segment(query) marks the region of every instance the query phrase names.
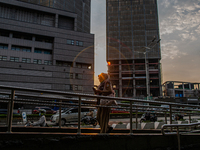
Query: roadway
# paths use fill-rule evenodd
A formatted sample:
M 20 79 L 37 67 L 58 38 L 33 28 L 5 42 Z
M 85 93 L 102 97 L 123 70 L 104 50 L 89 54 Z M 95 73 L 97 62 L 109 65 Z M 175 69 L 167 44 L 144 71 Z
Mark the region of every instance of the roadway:
M 116 119 L 117 118 L 113 119 L 111 119 L 110 118 L 109 125 L 117 124 L 121 122 L 124 124 L 126 124 L 130 123 L 130 118 L 122 118 Z M 69 122 L 71 123 L 66 123 L 65 126 L 68 127 L 76 127 L 78 123 L 76 122 Z M 200 120 L 200 116 L 191 116 L 191 119 L 198 120 L 196 121 Z M 48 120 L 47 119 L 47 124 L 53 126 L 58 126 L 54 123 L 52 123 Z M 12 124 L 19 126 L 23 126 L 21 122 L 16 122 Z M 160 120 L 161 120 L 165 121 L 165 117 L 157 117 L 158 122 Z M 189 123 L 189 116 L 184 116 L 184 120 L 185 118 Z M 132 121 L 135 122 L 136 122 L 136 118 L 132 118 Z M 4 122 L 0 122 L 0 125 L 5 125 L 5 124 Z M 167 117 L 167 121 L 170 121 L 169 117 Z M 140 120 L 140 118 L 138 118 L 138 123 Z M 35 119 L 34 121 L 36 121 Z
M 130 118 L 122 118 L 116 119 L 117 118 L 113 119 L 110 119 L 109 121 L 109 125 L 117 124 L 121 122 L 124 124 L 126 124 L 130 123 Z M 75 126 L 73 127 L 77 126 L 78 123 L 76 122 L 72 122 L 70 123 L 66 123 L 65 126 L 70 127 Z M 191 116 L 191 119 L 198 120 L 196 121 L 200 120 L 200 116 Z M 165 121 L 165 117 L 157 117 L 158 122 L 160 120 L 161 120 Z M 51 123 L 50 121 L 47 121 L 47 124 L 54 126 L 58 126 L 54 123 Z M 189 122 L 189 116 L 184 116 L 184 119 Z M 136 122 L 136 118 L 132 118 L 132 121 L 135 122 Z M 171 118 L 167 117 L 167 121 L 170 121 L 170 119 Z M 138 123 L 140 120 L 140 118 L 138 118 Z

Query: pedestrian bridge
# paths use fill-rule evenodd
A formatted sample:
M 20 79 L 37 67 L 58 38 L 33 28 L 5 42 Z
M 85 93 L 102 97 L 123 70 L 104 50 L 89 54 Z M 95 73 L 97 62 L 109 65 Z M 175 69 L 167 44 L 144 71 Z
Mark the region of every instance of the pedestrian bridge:
M 0 94 L 5 95 L 9 95 L 9 98 L 3 97 L 0 98 L 0 103 L 6 103 L 8 107 L 7 123 L 3 126 L 0 126 L 0 149 L 13 149 L 17 150 L 30 149 L 65 149 L 106 149 L 112 150 L 117 149 L 130 150 L 134 149 L 141 150 L 182 149 L 190 149 L 194 150 L 200 147 L 200 136 L 198 128 L 199 123 L 191 123 L 191 116 L 198 114 L 200 106 L 172 103 L 167 102 L 149 101 L 137 99 L 123 98 L 115 97 L 117 98 L 92 95 L 80 93 L 62 92 L 58 91 L 34 89 L 9 86 L 0 86 Z M 19 103 L 23 104 L 32 105 L 56 106 L 59 107 L 59 114 L 61 114 L 61 108 L 64 107 L 78 107 L 78 128 L 66 128 L 61 126 L 61 115 L 59 116 L 59 127 L 47 127 L 49 128 L 41 127 L 17 127 L 12 124 L 13 114 L 13 108 L 15 103 Z M 104 106 L 96 105 L 97 99 L 113 99 L 119 101 L 118 106 L 106 106 L 129 110 L 130 114 L 130 129 L 114 129 L 112 133 L 100 134 L 98 129 L 88 128 L 90 129 L 81 128 L 80 116 L 81 108 L 86 107 L 92 108 L 101 107 L 106 107 Z M 152 108 L 162 108 L 158 105 L 168 105 L 170 108 L 163 108 L 157 112 L 165 117 L 166 124 L 162 126 L 162 129 L 153 129 L 149 130 L 145 129 L 138 129 L 138 112 L 140 111 L 144 112 L 156 110 Z M 180 125 L 172 124 L 172 113 L 184 113 L 189 116 L 189 124 L 184 124 Z M 134 114 L 137 121 L 134 123 L 132 120 Z M 167 125 L 167 117 L 170 117 L 170 124 Z M 129 103 L 119 103 L 122 101 L 125 101 Z M 195 111 L 187 108 L 195 108 Z M 133 123 L 136 126 L 133 129 Z M 184 107 L 186 108 L 179 108 Z

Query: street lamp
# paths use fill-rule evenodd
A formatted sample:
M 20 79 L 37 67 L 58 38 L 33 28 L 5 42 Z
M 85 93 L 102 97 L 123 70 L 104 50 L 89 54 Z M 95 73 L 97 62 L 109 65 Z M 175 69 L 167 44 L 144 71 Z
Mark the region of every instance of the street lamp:
M 146 86 L 147 96 L 147 100 L 149 100 L 150 92 L 149 84 L 149 80 L 148 67 L 146 57 L 147 57 L 147 53 L 151 51 L 147 51 L 147 50 L 145 52 L 135 51 L 133 52 L 142 53 L 145 55 L 145 63 L 146 77 Z M 155 40 L 157 38 L 154 38 L 148 46 L 141 47 L 144 48 L 150 50 L 154 47 L 157 46 L 155 45 L 159 43 L 161 39 L 159 39 L 152 47 L 148 47 L 151 46 L 151 45 Z

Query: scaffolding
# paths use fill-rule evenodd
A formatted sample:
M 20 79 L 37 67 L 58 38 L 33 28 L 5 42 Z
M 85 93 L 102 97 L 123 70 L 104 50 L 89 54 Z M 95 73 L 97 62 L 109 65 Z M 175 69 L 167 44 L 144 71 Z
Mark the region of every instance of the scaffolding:
M 116 74 L 115 77 L 115 82 L 116 86 L 115 90 L 119 93 L 119 96 L 123 97 L 127 97 L 126 95 L 130 95 L 128 97 L 143 97 L 152 96 L 154 97 L 162 95 L 161 88 L 160 58 L 161 59 L 159 39 L 158 15 L 157 10 L 157 0 L 107 0 L 107 61 L 112 63 L 108 67 L 108 71 L 111 76 L 111 80 L 113 80 L 112 74 L 118 72 L 118 82 L 116 85 Z M 149 46 L 149 43 L 156 44 L 147 52 L 147 48 L 143 48 Z M 130 76 L 129 82 L 124 82 L 124 76 Z M 153 43 L 152 39 L 156 39 Z M 149 92 L 146 92 L 148 88 Z M 132 84 L 131 86 L 127 84 Z M 127 87 L 126 89 L 123 87 Z

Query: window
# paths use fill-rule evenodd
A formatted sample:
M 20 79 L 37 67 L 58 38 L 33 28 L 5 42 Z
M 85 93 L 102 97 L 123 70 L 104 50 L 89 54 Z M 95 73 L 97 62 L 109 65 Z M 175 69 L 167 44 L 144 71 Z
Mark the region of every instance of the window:
M 31 52 L 31 48 L 22 48 L 22 51 L 25 52 Z
M 22 62 L 25 63 L 31 63 L 31 59 L 29 58 L 22 58 Z
M 40 36 L 42 35 L 38 36 L 35 36 L 35 41 L 49 43 L 53 43 L 54 39 L 52 37 Z
M 10 57 L 10 61 L 19 62 L 19 57 Z
M 74 45 L 74 40 L 67 40 L 67 44 L 70 45 Z
M 19 32 L 14 32 L 13 34 L 13 38 L 17 38 L 21 39 L 32 40 L 32 35 L 31 34 L 27 34 Z
M 52 61 L 48 60 L 45 60 L 44 63 L 46 65 L 52 65 Z
M 12 46 L 11 49 L 12 50 L 20 51 L 20 48 L 18 47 Z
M 82 86 L 80 84 L 78 87 L 79 92 L 80 91 L 82 90 Z
M 88 67 L 88 65 L 82 64 L 82 68 L 87 69 Z
M 73 85 L 68 84 L 68 85 L 65 86 L 65 89 L 68 90 L 72 91 L 73 89 Z
M 90 64 L 76 63 L 76 67 L 78 68 L 91 69 L 92 69 L 92 66 Z
M 82 91 L 82 86 L 80 85 L 75 85 L 75 91 Z
M 16 46 L 13 45 L 11 48 L 11 50 L 20 51 L 27 52 L 31 52 L 31 48 L 30 47 L 26 47 Z
M 73 73 L 66 73 L 66 78 L 74 79 L 73 78 Z
M 77 113 L 78 112 L 78 108 L 75 108 L 71 110 L 70 109 L 71 113 Z
M 82 68 L 82 65 L 80 64 L 76 64 L 77 68 Z
M 42 50 L 38 49 L 36 49 L 35 48 L 34 53 L 42 53 Z
M 0 49 L 8 49 L 8 45 L 6 44 L 0 44 Z
M 7 56 L 0 56 L 0 60 L 4 60 L 3 61 L 7 60 Z
M 83 46 L 83 42 L 81 41 L 76 41 L 76 45 L 79 46 Z
M 56 65 L 61 66 L 72 67 L 73 66 L 73 62 L 60 61 L 56 61 Z
M 37 48 L 35 48 L 34 53 L 38 53 L 43 54 L 41 53 L 48 54 L 52 54 L 52 51 L 50 50 L 45 50 Z
M 48 50 L 44 50 L 44 54 L 52 54 L 52 52 Z
M 79 45 L 79 41 L 76 41 L 76 45 L 78 46 Z
M 78 79 L 82 79 L 83 77 L 83 75 L 81 74 L 77 74 L 79 73 L 75 74 L 75 78 Z
M 42 64 L 42 60 L 38 59 L 35 59 L 34 58 L 33 63 L 38 64 Z
M 10 37 L 9 36 L 9 31 L 1 30 L 0 31 L 0 36 Z

